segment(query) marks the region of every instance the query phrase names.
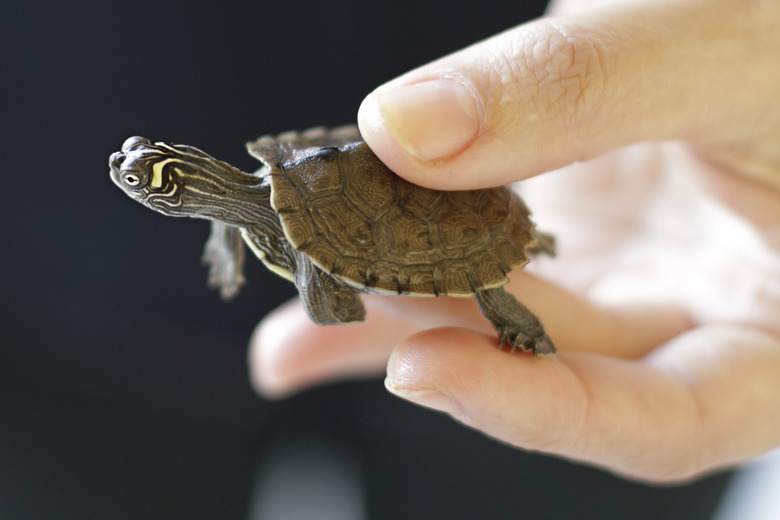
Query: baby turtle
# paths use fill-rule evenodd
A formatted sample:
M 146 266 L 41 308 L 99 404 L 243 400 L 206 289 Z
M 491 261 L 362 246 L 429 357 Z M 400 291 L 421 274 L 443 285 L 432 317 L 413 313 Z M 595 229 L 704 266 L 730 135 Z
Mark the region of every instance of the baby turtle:
M 262 137 L 246 146 L 251 154 L 264 164 L 255 174 L 245 173 L 193 147 L 155 142 L 131 136 L 109 160 L 112 180 L 134 199 L 163 214 L 211 219 L 212 231 L 203 257 L 210 266 L 209 283 L 220 288 L 224 298 L 235 296 L 242 282 L 243 247 L 241 237 L 269 269 L 295 283 L 307 314 L 318 324 L 343 324 L 364 321 L 365 310 L 358 293 L 371 293 L 420 296 L 476 297 L 480 311 L 496 327 L 501 341 L 535 354 L 552 354 L 556 350 L 535 315 L 503 289 L 510 271 L 523 267 L 528 261 L 524 251 L 542 250 L 552 253 L 550 240 L 536 231 L 522 200 L 508 187 L 448 192 L 429 189 L 409 183 L 389 170 L 365 144 L 355 126 L 332 129 L 317 128 L 304 132 Z

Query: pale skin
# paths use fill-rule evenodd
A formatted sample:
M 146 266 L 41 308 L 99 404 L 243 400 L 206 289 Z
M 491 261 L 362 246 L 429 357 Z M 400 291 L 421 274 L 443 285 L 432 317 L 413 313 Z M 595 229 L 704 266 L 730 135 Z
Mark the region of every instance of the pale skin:
M 655 482 L 684 481 L 744 461 L 780 445 L 780 30 L 780 3 L 774 0 L 590 1 L 563 0 L 552 4 L 549 17 L 518 27 L 422 67 L 385 84 L 365 99 L 358 116 L 361 132 L 375 153 L 396 172 L 415 183 L 440 189 L 476 188 L 516 182 L 540 228 L 558 236 L 558 258 L 534 258 L 527 270 L 514 273 L 509 289 L 542 319 L 560 354 L 545 359 L 499 349 L 495 333 L 471 300 L 367 297 L 368 322 L 344 327 L 320 327 L 310 322 L 297 301 L 289 302 L 262 321 L 252 339 L 249 358 L 253 381 L 260 394 L 277 398 L 328 381 L 372 377 L 386 370 L 386 385 L 390 392 L 415 403 L 450 414 L 454 419 L 510 445 L 588 463 L 631 478 Z

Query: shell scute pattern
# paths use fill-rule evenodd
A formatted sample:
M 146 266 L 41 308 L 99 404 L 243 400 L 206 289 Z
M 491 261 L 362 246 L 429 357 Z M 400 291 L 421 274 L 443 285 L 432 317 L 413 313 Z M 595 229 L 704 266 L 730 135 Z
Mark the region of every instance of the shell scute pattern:
M 274 210 L 280 213 L 300 212 L 304 207 L 304 202 L 300 195 L 284 180 L 280 181 L 276 178 L 280 175 L 276 172 L 272 172 L 268 175 L 271 180 L 271 184 L 273 187 L 273 193 L 271 199 L 271 205 Z
M 499 287 L 508 282 L 505 271 L 497 264 L 494 256 L 486 251 L 477 251 L 466 257 L 466 263 L 469 271 L 475 279 L 475 285 L 486 288 Z
M 409 211 L 397 206 L 385 215 L 381 222 L 382 232 L 387 238 L 385 246 L 388 252 L 396 254 L 402 250 L 406 258 L 413 262 L 425 262 L 435 254 L 435 249 L 431 237 L 429 226 L 420 225 L 421 219 Z
M 289 213 L 284 220 L 283 227 L 285 236 L 292 246 L 298 249 L 303 249 L 310 245 L 315 236 L 315 230 L 312 220 L 301 213 Z
M 321 150 L 315 154 L 289 166 L 289 168 L 295 168 L 299 175 L 299 186 L 305 190 L 307 199 L 326 197 L 335 193 L 340 193 L 343 184 L 341 173 L 338 168 L 330 168 L 322 166 L 338 159 L 338 149 L 331 148 Z
M 311 258 L 316 265 L 354 287 L 377 292 L 423 295 L 470 296 L 475 290 L 501 286 L 507 282 L 506 273 L 528 263 L 523 251 L 536 243 L 526 207 L 506 187 L 456 192 L 444 192 L 416 186 L 397 176 L 375 157 L 353 132 L 327 134 L 317 129 L 303 134 L 285 134 L 276 138 L 264 137 L 249 145 L 250 151 L 267 165 L 265 172 L 272 187 L 271 204 L 279 214 L 288 241 Z
M 492 190 L 484 190 L 475 205 L 476 213 L 485 226 L 489 227 L 501 224 L 506 221 L 509 215 L 509 201 L 508 193 L 504 191 Z
M 369 263 L 361 258 L 341 256 L 337 260 L 331 272 L 336 276 L 342 279 L 353 286 L 362 287 L 363 283 L 357 283 L 356 280 L 366 280 Z
M 354 205 L 338 194 L 331 196 L 317 198 L 311 201 L 308 214 L 314 222 L 314 227 L 322 234 L 326 234 L 335 247 L 345 256 L 368 257 L 377 249 L 374 240 L 374 234 L 366 220 L 356 211 Z
M 484 247 L 483 237 L 485 232 L 473 211 L 465 211 L 451 201 L 456 197 L 448 197 L 433 217 L 432 222 L 436 230 L 432 235 L 438 238 L 438 245 L 444 255 L 453 258 L 462 257 L 464 253 L 475 248 Z
M 434 265 L 434 282 L 436 294 L 452 296 L 471 296 L 474 292 L 472 281 L 468 267 L 463 259 L 446 259 L 438 261 Z
M 398 264 L 392 261 L 381 259 L 383 260 L 376 260 L 369 265 L 366 274 L 365 284 L 367 287 L 386 288 L 394 288 L 399 294 L 403 292 L 401 287 L 402 281 L 402 270 Z
M 404 209 L 410 211 L 418 218 L 429 221 L 437 210 L 444 199 L 446 194 L 442 192 L 434 190 L 422 190 L 418 187 L 408 183 L 399 183 L 397 189 L 398 205 Z
M 299 248 L 311 258 L 316 258 L 320 266 L 328 272 L 334 272 L 334 269 L 341 258 L 349 258 L 341 254 L 335 249 L 328 244 L 322 241 L 310 240 L 305 247 Z
M 407 268 L 407 272 L 413 273 L 413 277 L 410 273 L 408 280 L 409 293 L 421 295 L 437 295 L 437 290 L 435 281 L 434 264 L 415 264 Z
M 384 165 L 372 154 L 354 154 L 338 162 L 343 175 L 344 198 L 354 202 L 355 209 L 369 220 L 376 221 L 380 219 L 384 213 L 397 204 L 395 176 L 383 174 L 373 175 L 380 168 L 385 169 Z

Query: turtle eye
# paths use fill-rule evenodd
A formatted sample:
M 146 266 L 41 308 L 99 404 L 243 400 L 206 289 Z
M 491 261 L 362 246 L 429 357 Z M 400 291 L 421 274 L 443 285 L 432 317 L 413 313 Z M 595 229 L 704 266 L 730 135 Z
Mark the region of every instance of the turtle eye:
M 140 172 L 136 169 L 131 169 L 127 168 L 119 173 L 118 177 L 123 186 L 129 189 L 138 190 L 145 187 L 147 176 L 142 172 Z
M 131 172 L 127 172 L 122 176 L 122 180 L 127 186 L 132 187 L 136 187 L 140 185 L 141 181 L 140 177 L 136 174 Z

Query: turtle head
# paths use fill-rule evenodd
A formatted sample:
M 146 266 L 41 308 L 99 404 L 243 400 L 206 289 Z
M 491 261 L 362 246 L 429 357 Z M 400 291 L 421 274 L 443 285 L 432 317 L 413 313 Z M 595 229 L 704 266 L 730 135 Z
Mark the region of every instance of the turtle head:
M 113 182 L 132 198 L 161 213 L 172 216 L 188 216 L 215 219 L 238 225 L 251 220 L 252 206 L 257 206 L 263 192 L 267 192 L 261 178 L 243 172 L 224 162 L 215 159 L 199 149 L 184 145 L 174 145 L 151 141 L 142 137 L 131 137 L 124 142 L 121 150 L 111 155 L 109 162 Z

